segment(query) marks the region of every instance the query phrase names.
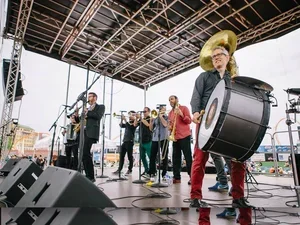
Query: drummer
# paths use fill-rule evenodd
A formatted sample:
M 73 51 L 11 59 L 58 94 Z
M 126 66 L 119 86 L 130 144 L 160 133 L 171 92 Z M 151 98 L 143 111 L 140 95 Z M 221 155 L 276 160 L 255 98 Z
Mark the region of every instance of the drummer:
M 193 122 L 197 124 L 196 132 L 198 133 L 200 125 L 199 123 L 200 111 L 205 109 L 207 102 L 217 83 L 222 79 L 231 79 L 230 74 L 226 69 L 230 56 L 227 50 L 224 47 L 218 46 L 212 50 L 212 62 L 215 69 L 211 71 L 203 72 L 196 80 L 191 101 L 191 104 L 193 116 Z M 210 210 L 208 204 L 202 200 L 202 185 L 205 172 L 205 166 L 210 154 L 198 148 L 197 139 L 194 150 L 194 160 L 192 165 L 191 180 L 191 191 L 190 195 L 192 200 L 190 206 L 191 207 L 199 208 L 200 215 L 199 216 L 199 225 L 210 225 L 210 217 L 209 219 Z M 239 221 L 241 225 L 247 225 L 251 224 L 251 215 L 252 211 L 250 206 L 244 196 L 244 185 L 246 168 L 244 163 L 237 162 L 232 160 L 231 166 L 232 195 L 233 199 L 232 206 L 236 208 L 240 208 L 240 214 Z M 223 213 L 227 214 L 226 210 L 230 212 L 227 208 Z

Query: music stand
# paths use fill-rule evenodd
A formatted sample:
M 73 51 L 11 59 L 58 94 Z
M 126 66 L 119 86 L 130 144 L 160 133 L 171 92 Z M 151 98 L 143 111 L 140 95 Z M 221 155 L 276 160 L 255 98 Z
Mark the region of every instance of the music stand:
M 158 149 L 159 159 L 159 163 L 158 182 L 151 185 L 151 187 L 160 188 L 164 187 L 168 187 L 168 184 L 166 183 L 161 183 L 161 155 L 160 150 L 161 152 L 161 139 L 160 141 L 161 134 L 160 125 L 161 123 L 160 118 L 159 114 L 160 116 L 160 110 L 158 113 L 157 119 L 158 123 Z M 162 107 L 160 105 L 159 109 Z
M 141 158 L 142 142 L 142 119 L 140 119 L 139 132 L 139 179 L 137 180 L 132 181 L 132 183 L 139 184 L 143 184 L 147 182 L 143 180 L 141 178 Z
M 120 173 L 118 173 L 119 177 L 117 178 L 115 178 L 107 180 L 107 182 L 120 181 L 129 180 L 126 177 L 122 177 L 121 174 L 121 170 L 117 171 Z M 119 146 L 120 144 L 119 153 L 119 162 L 121 158 L 121 154 L 122 138 L 122 126 L 120 126 L 120 133 Z M 121 113 L 121 121 L 122 119 L 123 112 L 127 112 L 125 111 L 120 111 Z
M 107 115 L 111 115 L 109 114 L 104 114 L 102 124 L 102 149 L 101 164 L 101 174 L 100 176 L 96 176 L 96 178 L 108 178 L 108 176 L 104 175 L 104 159 L 105 143 L 105 120 Z

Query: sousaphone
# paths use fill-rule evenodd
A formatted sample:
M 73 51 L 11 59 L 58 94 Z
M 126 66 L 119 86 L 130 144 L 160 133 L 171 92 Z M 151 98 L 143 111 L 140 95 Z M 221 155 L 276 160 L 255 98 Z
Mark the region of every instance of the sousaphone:
M 222 46 L 223 47 L 228 51 L 230 56 L 230 60 L 227 66 L 227 70 L 230 72 L 231 76 L 237 76 L 238 74 L 238 70 L 235 59 L 233 55 L 237 48 L 237 37 L 235 33 L 229 30 L 224 30 L 217 33 L 210 38 L 201 49 L 199 60 L 201 68 L 206 71 L 213 70 L 212 57 L 211 59 L 213 49 L 218 46 Z

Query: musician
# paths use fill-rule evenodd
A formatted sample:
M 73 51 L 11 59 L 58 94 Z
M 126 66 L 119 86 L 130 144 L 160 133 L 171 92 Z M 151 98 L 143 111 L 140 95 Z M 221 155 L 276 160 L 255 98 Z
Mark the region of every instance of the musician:
M 156 174 L 156 163 L 157 155 L 161 153 L 158 151 L 161 151 L 162 159 L 161 157 L 162 163 L 162 177 L 164 178 L 167 172 L 168 164 L 168 150 L 169 146 L 168 135 L 168 117 L 166 114 L 166 107 L 164 106 L 160 106 L 158 112 L 158 116 L 155 118 L 152 117 L 150 121 L 150 130 L 153 132 L 152 137 L 152 143 L 150 157 L 150 164 L 149 162 L 150 167 L 149 172 L 151 182 L 152 181 L 154 181 L 154 177 Z M 160 150 L 159 147 L 159 141 L 160 143 Z
M 223 47 L 217 46 L 212 52 L 212 62 L 215 69 L 214 70 L 202 73 L 200 75 L 196 80 L 192 97 L 191 102 L 193 117 L 193 122 L 197 123 L 197 133 L 198 133 L 200 125 L 198 121 L 200 115 L 200 111 L 204 109 L 215 86 L 222 79 L 230 79 L 230 73 L 225 69 L 228 63 L 230 58 L 228 51 Z M 210 211 L 207 204 L 202 201 L 202 185 L 205 172 L 205 166 L 208 159 L 209 153 L 198 149 L 197 139 L 195 146 L 194 153 L 194 159 L 192 167 L 192 178 L 191 197 L 192 201 L 189 207 L 194 207 L 199 208 L 200 215 L 199 216 L 199 225 L 210 225 L 210 221 L 209 217 Z M 240 213 L 239 221 L 241 225 L 251 225 L 251 214 L 252 212 L 250 206 L 244 196 L 245 165 L 244 163 L 237 162 L 232 160 L 231 165 L 231 175 L 232 187 L 233 207 L 239 207 Z
M 82 160 L 86 176 L 89 179 L 93 182 L 95 182 L 94 170 L 92 156 L 91 152 L 91 148 L 93 144 L 98 142 L 99 138 L 100 123 L 101 119 L 104 114 L 105 110 L 105 106 L 104 105 L 100 105 L 96 103 L 97 99 L 97 97 L 96 93 L 92 92 L 91 91 L 88 95 L 88 103 L 90 107 L 85 109 L 85 113 L 86 125 L 84 131 L 84 142 Z
M 148 175 L 149 173 L 149 161 L 147 160 L 147 156 L 150 161 L 151 146 L 152 144 L 152 133 L 150 129 L 150 111 L 151 111 L 149 107 L 145 107 L 143 113 L 143 119 L 141 120 L 142 124 L 141 128 L 140 126 L 141 132 L 142 143 L 141 148 L 141 156 L 140 156 L 144 166 L 145 171 L 143 172 L 142 176 Z
M 66 161 L 66 168 L 71 169 L 77 170 L 78 166 L 78 157 L 79 139 L 80 135 L 78 133 L 75 140 L 70 140 L 66 139 L 65 147 Z M 76 128 L 74 126 L 79 123 L 79 118 L 74 114 L 73 113 L 70 117 L 70 126 L 66 129 L 72 129 Z M 71 132 L 65 129 L 63 132 L 63 136 L 65 136 L 67 132 Z M 73 153 L 74 161 L 73 159 L 73 164 L 71 164 L 71 156 Z M 75 132 L 74 129 L 73 132 Z
M 171 95 L 169 98 L 169 102 L 172 109 L 169 113 L 170 126 L 169 128 L 171 133 L 175 130 L 175 141 L 173 141 L 173 152 L 172 156 L 173 166 L 173 183 L 181 183 L 181 169 L 182 155 L 181 150 L 183 154 L 186 161 L 186 166 L 188 175 L 190 176 L 191 172 L 192 161 L 191 144 L 191 130 L 190 132 L 191 116 L 189 110 L 186 106 L 179 105 L 177 96 Z M 190 179 L 188 182 L 190 186 Z M 175 127 L 173 126 L 176 122 Z
M 126 118 L 123 114 L 121 117 L 121 121 L 119 125 L 121 128 L 125 128 L 125 132 L 122 145 L 121 148 L 119 167 L 117 171 L 113 172 L 113 174 L 117 174 L 121 173 L 122 169 L 123 169 L 124 161 L 126 153 L 129 161 L 128 171 L 124 174 L 127 176 L 131 174 L 132 173 L 133 163 L 133 154 L 134 138 L 136 129 L 139 124 L 138 122 L 139 118 L 136 113 L 136 112 L 132 110 L 133 111 L 129 111 L 129 121 L 127 122 Z

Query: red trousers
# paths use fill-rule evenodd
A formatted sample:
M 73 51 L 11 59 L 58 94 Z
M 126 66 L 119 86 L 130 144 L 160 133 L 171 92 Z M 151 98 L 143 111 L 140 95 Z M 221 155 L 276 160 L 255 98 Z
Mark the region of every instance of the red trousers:
M 201 150 L 197 148 L 197 144 L 196 142 L 194 152 L 194 160 L 192 164 L 191 177 L 191 199 L 203 199 L 202 192 L 202 186 L 205 173 L 205 166 L 207 161 L 209 157 L 209 153 Z M 243 163 L 232 161 L 231 165 L 232 165 L 231 173 L 232 191 L 232 195 L 233 199 L 238 199 L 244 197 L 244 185 L 246 169 L 245 168 L 245 164 Z M 251 215 L 252 211 L 251 208 L 239 208 L 240 214 L 239 221 L 241 225 L 251 225 Z M 199 225 L 210 225 L 210 221 L 209 217 L 210 213 L 210 208 L 199 208 Z

